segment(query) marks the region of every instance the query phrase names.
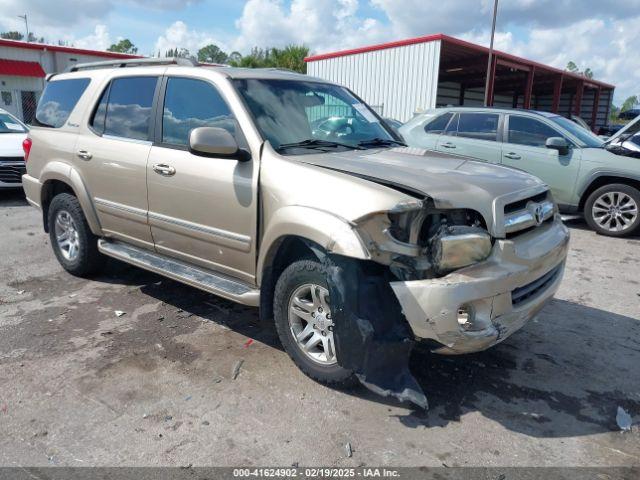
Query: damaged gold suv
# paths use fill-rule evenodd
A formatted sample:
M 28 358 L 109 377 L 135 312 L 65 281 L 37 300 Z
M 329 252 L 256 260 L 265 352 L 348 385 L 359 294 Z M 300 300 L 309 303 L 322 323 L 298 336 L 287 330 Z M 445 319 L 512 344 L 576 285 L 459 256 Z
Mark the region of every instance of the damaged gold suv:
M 423 404 L 425 399 L 406 366 L 414 342 L 424 342 L 435 352 L 451 354 L 481 351 L 507 338 L 541 310 L 557 289 L 563 273 L 569 237 L 546 185 L 528 174 L 455 156 L 409 149 L 365 102 L 344 87 L 289 71 L 200 66 L 176 59 L 144 60 L 83 64 L 49 78 L 25 147 L 27 172 L 22 181 L 30 204 L 41 209 L 56 257 L 67 271 L 80 276 L 97 272 L 107 255 L 243 304 L 261 307 L 261 319 L 274 321 L 285 350 L 306 374 L 327 384 L 341 384 L 357 378 L 372 389 Z

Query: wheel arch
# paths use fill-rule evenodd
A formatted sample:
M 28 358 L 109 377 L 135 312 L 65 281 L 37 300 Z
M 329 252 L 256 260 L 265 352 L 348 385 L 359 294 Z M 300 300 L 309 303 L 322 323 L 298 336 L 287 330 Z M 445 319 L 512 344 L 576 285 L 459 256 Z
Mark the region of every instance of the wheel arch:
M 261 320 L 272 319 L 275 283 L 284 269 L 296 260 L 307 258 L 317 258 L 325 251 L 361 259 L 369 259 L 369 255 L 351 224 L 345 220 L 330 213 L 307 207 L 292 206 L 283 208 L 274 214 L 262 239 L 257 264 L 257 282 L 260 287 L 260 304 Z
M 630 186 L 640 190 L 640 176 L 636 177 L 624 176 L 620 174 L 612 173 L 602 172 L 592 176 L 581 191 L 579 207 L 580 211 L 584 210 L 586 202 L 590 195 L 597 189 L 610 184 L 622 184 Z
M 102 230 L 96 213 L 93 207 L 89 193 L 79 173 L 73 168 L 68 165 L 61 162 L 51 162 L 39 178 L 42 185 L 40 196 L 40 204 L 42 208 L 43 216 L 43 223 L 45 232 L 49 232 L 48 217 L 48 211 L 51 201 L 57 194 L 65 192 L 74 195 L 79 201 L 88 224 L 93 234 L 98 236 L 102 236 Z

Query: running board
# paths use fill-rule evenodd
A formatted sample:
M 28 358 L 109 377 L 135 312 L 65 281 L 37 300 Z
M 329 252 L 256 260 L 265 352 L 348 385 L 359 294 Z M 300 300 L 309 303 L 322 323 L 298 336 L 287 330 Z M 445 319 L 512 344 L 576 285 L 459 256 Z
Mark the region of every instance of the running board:
M 166 256 L 127 244 L 120 242 L 101 239 L 98 242 L 98 248 L 101 253 L 119 260 L 164 276 L 236 302 L 251 306 L 259 306 L 259 290 L 243 282 L 221 274 L 205 270 Z

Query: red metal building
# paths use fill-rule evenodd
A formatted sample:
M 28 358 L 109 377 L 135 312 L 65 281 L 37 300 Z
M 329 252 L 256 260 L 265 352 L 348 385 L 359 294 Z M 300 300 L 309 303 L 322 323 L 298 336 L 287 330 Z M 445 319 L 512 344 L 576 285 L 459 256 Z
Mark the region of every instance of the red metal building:
M 489 48 L 442 34 L 437 34 L 354 49 L 316 55 L 306 58 L 309 74 L 344 84 L 354 90 L 369 103 L 378 107 L 382 114 L 405 121 L 417 111 L 447 105 L 479 106 L 483 104 L 486 78 L 489 74 L 490 105 L 503 107 L 526 108 L 555 112 L 565 116 L 576 115 L 582 117 L 594 130 L 606 124 L 614 90 L 613 85 L 503 52 L 494 50 L 490 71 L 487 72 Z

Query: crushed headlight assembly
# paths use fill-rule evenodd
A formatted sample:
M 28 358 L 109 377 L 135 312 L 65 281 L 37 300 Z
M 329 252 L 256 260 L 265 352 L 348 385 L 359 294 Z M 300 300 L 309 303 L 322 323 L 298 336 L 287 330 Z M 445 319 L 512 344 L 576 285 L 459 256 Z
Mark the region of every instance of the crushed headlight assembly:
M 431 239 L 430 246 L 430 257 L 434 267 L 438 273 L 443 273 L 465 267 L 479 262 L 484 260 L 490 255 L 492 247 L 492 243 L 490 235 L 484 230 L 478 227 L 456 226 L 444 227 Z
M 389 211 L 375 213 L 356 221 L 356 228 L 373 260 L 390 266 L 393 272 L 400 278 L 406 280 L 431 277 L 484 260 L 490 253 L 492 245 L 491 238 L 484 227 L 484 221 L 478 213 L 472 210 L 458 209 L 443 210 L 434 208 L 430 199 L 401 202 Z

